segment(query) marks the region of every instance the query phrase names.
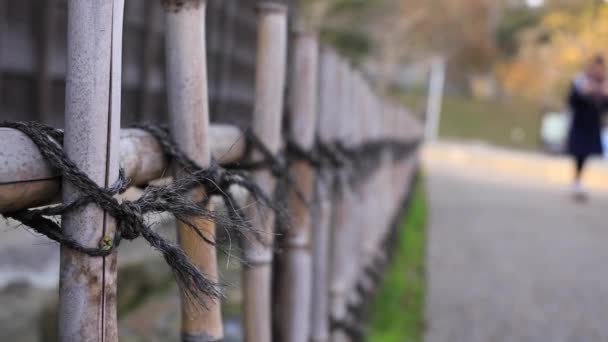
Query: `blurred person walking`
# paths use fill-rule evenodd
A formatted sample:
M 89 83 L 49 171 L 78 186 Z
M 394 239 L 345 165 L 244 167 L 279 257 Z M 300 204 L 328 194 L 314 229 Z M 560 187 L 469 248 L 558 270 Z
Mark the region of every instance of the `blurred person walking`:
M 575 199 L 582 201 L 587 199 L 587 195 L 582 183 L 582 177 L 585 165 L 590 156 L 603 155 L 603 148 L 601 139 L 602 121 L 602 114 L 608 107 L 608 84 L 606 80 L 606 70 L 604 58 L 598 54 L 590 60 L 585 70 L 574 77 L 568 97 L 568 104 L 572 113 L 572 117 L 568 140 L 568 152 L 573 156 L 575 164 L 575 175 L 572 190 Z

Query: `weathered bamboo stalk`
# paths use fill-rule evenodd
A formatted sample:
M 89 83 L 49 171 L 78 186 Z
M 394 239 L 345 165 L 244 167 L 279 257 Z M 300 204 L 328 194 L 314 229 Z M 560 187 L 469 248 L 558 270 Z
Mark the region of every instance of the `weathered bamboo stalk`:
M 59 176 L 48 166 L 38 149 L 26 135 L 15 129 L 0 128 L 0 146 L 4 147 L 0 152 L 0 213 L 13 211 L 60 202 L 59 194 L 61 185 Z M 169 165 L 160 145 L 152 135 L 140 129 L 122 129 L 120 133 L 120 165 L 133 185 L 142 185 L 166 175 Z M 212 155 L 220 164 L 234 162 L 241 159 L 245 151 L 245 141 L 242 137 L 242 131 L 235 126 L 225 125 L 212 125 L 209 130 L 209 146 Z
M 259 4 L 258 45 L 255 89 L 256 89 L 253 123 L 253 131 L 272 154 L 278 153 L 281 145 L 281 131 L 286 65 L 287 31 L 287 6 L 269 1 L 264 1 Z M 253 205 L 251 211 L 252 221 L 255 227 L 259 227 L 262 237 L 251 237 L 244 242 L 245 261 L 250 265 L 243 270 L 245 322 L 245 337 L 247 342 L 264 342 L 272 340 L 272 314 L 271 306 L 273 245 L 274 235 L 274 216 L 271 212 L 261 213 Z M 276 182 L 269 170 L 262 170 L 254 173 L 253 177 L 260 187 L 268 194 L 273 194 Z M 251 157 L 258 159 L 262 157 L 258 152 Z
M 363 247 L 369 232 L 374 229 L 376 212 L 376 208 L 383 195 L 374 188 L 374 172 L 371 177 L 360 179 L 355 186 L 355 199 L 350 205 L 351 220 L 346 222 L 346 237 L 349 243 L 346 260 L 354 260 L 345 266 L 348 270 L 346 278 L 345 301 L 342 305 L 347 307 L 353 304 L 358 304 L 362 301 L 356 290 L 361 278 L 362 271 L 367 262 Z M 350 110 L 353 114 L 352 141 L 353 145 L 361 145 L 372 139 L 374 129 L 377 124 L 377 120 L 369 120 L 365 100 L 363 76 L 357 71 L 351 71 L 351 82 L 352 86 L 350 103 L 355 106 Z M 357 324 L 352 313 L 343 308 L 346 312 L 344 319 L 351 324 Z M 341 340 L 351 340 L 350 336 L 338 335 Z M 363 168 L 371 166 L 366 164 Z
M 391 201 L 390 190 L 386 188 L 386 182 L 390 166 L 387 159 L 390 153 L 386 151 L 381 153 L 379 161 L 379 170 L 371 177 L 368 188 L 370 192 L 372 188 L 379 194 L 379 198 L 374 202 L 369 204 L 372 215 L 368 219 L 368 235 L 364 238 L 366 242 L 362 247 L 362 255 L 364 255 L 364 265 L 369 269 L 372 267 L 377 267 L 379 261 L 386 260 L 386 251 L 381 248 L 382 239 L 388 230 L 392 216 L 390 206 L 392 205 Z M 376 112 L 371 139 L 386 138 L 381 126 L 389 111 L 383 106 Z M 370 295 L 377 284 L 374 283 L 368 274 L 361 274 L 361 285 L 365 290 L 364 296 Z M 363 303 L 367 298 L 357 298 L 359 303 Z M 391 186 L 398 186 L 396 183 Z
M 347 174 L 342 174 L 336 176 L 340 184 L 340 191 L 334 198 L 334 206 L 332 222 L 332 235 L 331 246 L 332 254 L 331 261 L 330 296 L 331 318 L 340 321 L 346 320 L 346 305 L 352 268 L 350 264 L 353 224 L 356 220 L 352 218 L 357 215 L 356 203 L 357 199 L 354 190 L 347 181 Z M 344 60 L 339 65 L 339 81 L 340 96 L 336 99 L 341 102 L 337 114 L 339 119 L 338 139 L 351 148 L 353 144 L 354 132 L 354 124 L 352 109 L 352 77 L 350 65 Z M 344 341 L 349 340 L 342 330 L 337 330 L 332 333 L 331 341 Z
M 334 179 L 333 175 L 329 170 L 325 170 L 316 178 L 315 191 L 315 200 L 318 204 L 318 211 L 317 219 L 313 222 L 312 245 L 312 267 L 313 271 L 312 284 L 311 321 L 311 342 L 325 342 L 329 340 L 329 322 L 330 318 L 329 311 L 329 293 L 330 235 L 332 212 L 332 199 Z M 319 61 L 319 116 L 317 124 L 318 139 L 324 143 L 333 142 L 338 124 L 336 114 L 338 106 L 337 67 L 338 69 L 337 57 L 334 52 L 327 47 L 323 47 L 320 52 Z
M 209 167 L 211 156 L 208 142 L 209 136 L 209 114 L 208 105 L 205 21 L 206 2 L 201 0 L 180 1 L 176 0 L 165 0 L 163 3 L 167 19 L 166 42 L 168 93 L 171 132 L 178 146 L 201 167 Z M 220 341 L 223 337 L 223 328 L 220 303 L 217 298 L 209 298 L 206 308 L 200 307 L 182 292 L 182 340 L 187 341 Z M 218 281 L 217 257 L 215 247 L 201 240 L 193 229 L 184 223 L 177 223 L 179 244 L 199 270 L 213 281 Z M 215 224 L 211 221 L 201 218 L 192 218 L 200 233 L 210 239 L 215 238 Z M 193 190 L 191 196 L 197 200 L 204 196 L 205 189 L 202 187 Z M 175 177 L 183 177 L 183 171 L 175 167 L 174 172 Z
M 359 185 L 358 201 L 354 203 L 353 214 L 358 216 L 351 222 L 352 230 L 349 236 L 352 240 L 352 244 L 349 250 L 351 254 L 349 259 L 353 260 L 351 267 L 347 289 L 348 295 L 348 303 L 360 301 L 355 290 L 357 285 L 360 281 L 363 271 L 368 261 L 364 252 L 364 246 L 368 241 L 370 233 L 373 229 L 376 212 L 376 208 L 384 193 L 378 193 L 377 189 L 373 188 L 374 183 L 373 175 L 370 179 L 363 179 Z M 357 138 L 356 143 L 360 144 L 372 139 L 375 127 L 377 126 L 377 121 L 372 119 L 368 110 L 367 95 L 365 92 L 364 81 L 361 74 L 357 72 L 353 81 L 354 89 L 355 109 L 356 116 L 354 121 L 357 128 Z
M 361 246 L 362 265 L 367 266 L 371 264 L 377 251 L 378 245 L 378 238 L 383 228 L 384 219 L 383 210 L 385 207 L 386 192 L 383 192 L 382 183 L 386 165 L 383 161 L 383 157 L 381 155 L 381 161 L 378 169 L 364 185 L 366 194 L 372 191 L 379 197 L 372 201 L 369 201 L 369 196 L 366 200 L 366 206 L 369 215 L 366 219 L 366 228 L 363 233 L 363 243 Z M 379 139 L 384 137 L 380 131 L 380 124 L 384 116 L 382 109 L 380 109 L 374 113 L 374 119 L 368 118 L 364 119 L 367 123 L 366 139 Z
M 305 197 L 305 202 L 292 190 L 289 195 L 288 211 L 291 218 L 291 226 L 284 239 L 283 253 L 279 255 L 278 271 L 279 283 L 277 298 L 277 341 L 308 342 L 310 334 L 310 313 L 312 289 L 312 263 L 311 248 L 312 212 L 309 206 L 312 202 L 315 178 L 315 170 L 303 160 L 293 165 L 291 171 L 295 178 L 296 186 Z M 317 108 L 317 83 L 318 39 L 315 33 L 296 29 L 293 42 L 293 73 L 291 77 L 292 85 L 290 128 L 291 140 L 305 150 L 312 150 L 315 139 Z
M 389 232 L 390 224 L 390 220 L 398 208 L 396 207 L 395 203 L 397 200 L 394 194 L 398 191 L 396 187 L 391 187 L 392 173 L 395 167 L 394 161 L 390 153 L 384 156 L 384 169 L 381 177 L 379 186 L 383 188 L 385 194 L 384 203 L 382 207 L 382 216 L 384 220 L 381 227 L 381 231 L 377 240 L 377 244 L 381 243 Z M 391 137 L 390 124 L 394 123 L 394 118 L 396 114 L 396 106 L 392 110 L 382 115 L 381 128 L 383 136 Z M 393 184 L 399 186 L 401 182 Z M 405 174 L 403 178 L 408 178 Z
M 370 262 L 370 258 L 365 252 L 365 247 L 370 244 L 374 234 L 375 229 L 378 224 L 377 217 L 378 216 L 377 209 L 385 194 L 377 188 L 375 188 L 375 182 L 377 175 L 382 170 L 378 170 L 368 178 L 360 185 L 361 189 L 361 193 L 358 212 L 362 215 L 359 219 L 360 229 L 357 235 L 358 243 L 353 249 L 356 250 L 357 258 L 357 268 L 353 276 L 350 280 L 348 291 L 348 303 L 351 305 L 360 305 L 364 299 L 356 290 L 356 286 L 365 285 L 366 276 L 365 271 Z M 362 78 L 358 75 L 357 80 L 358 96 L 362 101 L 360 107 L 362 110 L 359 117 L 359 127 L 362 141 L 371 140 L 375 138 L 378 116 L 375 112 L 373 118 L 368 108 L 368 95 L 366 94 Z
M 359 216 L 351 223 L 351 232 L 349 236 L 351 244 L 350 251 L 352 259 L 357 261 L 350 266 L 350 271 L 348 289 L 348 293 L 353 293 L 355 289 L 362 268 L 365 263 L 365 255 L 362 247 L 365 240 L 365 233 L 373 229 L 373 222 L 379 200 L 373 185 L 374 177 L 370 179 L 363 179 L 361 184 L 356 185 L 359 187 L 357 197 L 356 207 L 352 209 L 354 214 Z M 354 144 L 359 145 L 371 140 L 374 138 L 374 133 L 377 126 L 377 119 L 370 119 L 366 106 L 364 88 L 364 79 L 360 72 L 356 71 L 353 74 L 353 79 L 352 102 L 355 106 L 352 110 L 356 115 L 353 123 L 354 127 Z M 378 195 L 382 198 L 382 193 Z
M 66 92 L 66 109 L 64 147 L 67 155 L 94 181 L 101 186 L 111 186 L 118 176 L 120 117 L 122 26 L 124 4 L 122 0 L 73 0 L 68 2 L 68 52 Z M 117 341 L 116 292 L 116 254 L 101 258 L 90 257 L 63 246 L 60 253 L 59 322 L 59 341 Z M 65 214 L 62 220 L 62 229 L 65 234 L 90 247 L 97 247 L 103 236 L 113 236 L 116 222 L 99 207 L 88 205 L 81 209 Z M 69 201 L 80 195 L 69 183 L 64 183 L 63 200 Z

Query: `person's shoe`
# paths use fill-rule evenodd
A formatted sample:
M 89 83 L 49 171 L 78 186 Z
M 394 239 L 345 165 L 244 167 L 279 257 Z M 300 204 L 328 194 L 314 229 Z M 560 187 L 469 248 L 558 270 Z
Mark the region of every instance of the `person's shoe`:
M 589 199 L 587 193 L 584 188 L 580 182 L 575 182 L 572 187 L 572 191 L 573 199 L 577 202 L 585 202 Z

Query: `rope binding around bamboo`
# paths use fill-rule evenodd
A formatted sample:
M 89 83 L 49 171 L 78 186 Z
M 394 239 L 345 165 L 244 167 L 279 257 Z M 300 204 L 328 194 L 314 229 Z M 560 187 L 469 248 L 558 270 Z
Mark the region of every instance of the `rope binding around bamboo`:
M 277 225 L 289 229 L 289 219 L 283 206 L 289 188 L 305 200 L 295 185 L 290 171 L 292 163 L 305 161 L 319 173 L 342 174 L 347 173 L 353 186 L 377 170 L 384 155 L 388 155 L 395 161 L 399 161 L 411 155 L 417 149 L 418 141 L 404 142 L 388 139 L 366 142 L 358 146 L 348 147 L 341 142 L 323 143 L 318 140 L 311 150 L 305 150 L 289 139 L 281 152 L 276 156 L 249 130 L 245 131 L 248 152 L 243 161 L 222 167 L 213 160 L 209 168 L 201 168 L 177 147 L 166 128 L 158 126 L 142 125 L 137 127 L 145 130 L 155 137 L 174 166 L 180 168 L 186 176 L 164 185 L 148 185 L 139 198 L 133 201 L 119 200 L 116 195 L 122 194 L 131 184 L 121 170 L 118 180 L 109 188 L 100 187 L 83 172 L 67 157 L 62 148 L 63 131 L 35 122 L 2 122 L 0 126 L 20 130 L 32 140 L 50 166 L 62 176 L 64 182 L 70 184 L 80 196 L 68 203 L 40 208 L 20 210 L 2 215 L 11 218 L 66 247 L 94 257 L 104 257 L 114 252 L 123 239 L 132 240 L 141 237 L 162 254 L 174 273 L 178 283 L 188 298 L 200 302 L 206 307 L 208 300 L 215 300 L 222 295 L 221 286 L 210 280 L 198 270 L 180 247 L 159 235 L 146 221 L 144 215 L 151 213 L 168 212 L 192 229 L 204 243 L 217 245 L 216 236 L 205 236 L 193 222 L 192 217 L 201 217 L 219 224 L 242 239 L 247 234 L 262 238 L 249 223 L 244 211 L 230 191 L 231 186 L 243 187 L 260 207 L 274 210 L 277 214 Z M 90 204 L 96 205 L 117 220 L 114 236 L 104 236 L 96 247 L 85 246 L 63 233 L 60 224 L 54 218 Z M 264 193 L 245 171 L 267 169 L 280 182 L 273 196 Z M 223 200 L 228 214 L 207 210 L 207 205 L 213 196 L 218 196 Z M 188 196 L 191 190 L 202 185 L 205 189 L 205 196 L 196 202 Z M 262 159 L 252 160 L 253 151 L 257 151 Z

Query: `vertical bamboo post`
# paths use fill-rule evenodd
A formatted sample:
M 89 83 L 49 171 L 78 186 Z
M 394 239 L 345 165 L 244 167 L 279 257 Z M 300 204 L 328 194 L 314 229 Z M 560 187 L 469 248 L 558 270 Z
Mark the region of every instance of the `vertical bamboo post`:
M 401 162 L 398 160 L 392 160 L 391 183 L 398 184 L 398 187 L 392 187 L 392 199 L 394 204 L 392 208 L 392 212 L 400 209 L 399 207 L 401 199 L 402 184 L 407 181 L 402 178 L 407 178 L 408 175 L 402 174 L 399 171 L 399 166 Z M 399 137 L 404 134 L 401 117 L 406 114 L 402 107 L 397 110 L 393 116 L 392 121 L 387 128 L 392 139 L 399 140 L 403 140 Z
M 373 171 L 371 175 L 361 180 L 358 191 L 357 212 L 359 216 L 358 220 L 353 223 L 352 239 L 354 240 L 352 249 L 354 254 L 353 259 L 357 261 L 355 266 L 352 272 L 348 290 L 349 291 L 348 304 L 357 306 L 361 305 L 365 299 L 361 297 L 361 293 L 357 289 L 358 286 L 367 284 L 361 282 L 366 280 L 364 272 L 369 264 L 369 257 L 365 252 L 365 247 L 378 224 L 377 220 L 379 203 L 384 194 L 375 187 L 376 183 L 377 172 Z M 366 84 L 361 72 L 356 72 L 355 77 L 355 95 L 359 100 L 358 106 L 357 127 L 358 128 L 356 144 L 361 145 L 366 144 L 374 139 L 378 124 L 378 117 L 371 112 L 369 106 L 369 98 L 366 92 Z M 368 161 L 363 167 L 368 168 L 374 168 L 376 165 L 369 165 Z
M 259 2 L 258 43 L 255 89 L 255 101 L 252 130 L 270 152 L 276 154 L 281 146 L 281 132 L 286 65 L 287 33 L 287 6 L 269 1 Z M 263 241 L 256 241 L 253 237 L 244 241 L 245 261 L 250 265 L 243 270 L 244 285 L 245 333 L 247 342 L 264 342 L 272 340 L 272 317 L 271 308 L 273 240 L 274 236 L 274 215 L 267 213 L 263 214 L 253 208 L 251 212 L 253 225 L 261 231 Z M 258 185 L 268 194 L 272 194 L 276 183 L 269 169 L 254 172 L 253 177 Z M 252 158 L 257 159 L 262 157 L 256 153 Z
M 389 231 L 390 219 L 393 214 L 392 207 L 394 204 L 394 199 L 392 195 L 393 192 L 388 181 L 391 179 L 393 162 L 392 161 L 392 156 L 388 151 L 383 158 L 383 162 L 382 173 L 379 179 L 379 186 L 383 191 L 384 194 L 383 199 L 383 204 L 381 208 L 381 214 L 383 219 L 380 230 L 376 243 L 378 247 Z M 388 139 L 392 138 L 388 129 L 387 122 L 391 122 L 398 108 L 397 106 L 393 106 L 392 110 L 386 113 L 382 113 L 379 130 L 382 137 Z M 376 255 L 384 256 L 385 254 L 382 250 L 380 253 L 376 252 Z
M 163 4 L 167 20 L 166 38 L 167 84 L 171 132 L 178 146 L 201 167 L 208 167 L 210 163 L 209 138 L 209 121 L 207 76 L 205 21 L 206 2 L 201 0 L 180 1 L 176 0 L 164 0 Z M 223 331 L 220 302 L 209 299 L 208 308 L 198 307 L 182 294 L 182 340 L 187 341 L 220 341 L 223 337 Z M 215 247 L 201 240 L 197 233 L 185 224 L 177 223 L 179 242 L 186 253 L 199 270 L 213 281 L 218 281 L 217 259 Z M 210 239 L 215 238 L 215 223 L 202 218 L 193 219 L 202 234 Z M 203 198 L 205 189 L 201 187 L 192 191 L 193 198 Z M 176 178 L 181 176 L 180 169 L 174 171 Z
M 382 179 L 382 187 L 386 194 L 385 198 L 386 204 L 383 209 L 383 215 L 386 221 L 380 241 L 381 240 L 382 242 L 390 231 L 389 225 L 390 225 L 389 221 L 393 215 L 393 206 L 395 206 L 395 199 L 394 193 L 397 191 L 391 187 L 392 180 L 394 176 L 394 165 L 395 165 L 393 157 L 389 154 L 386 161 L 384 176 Z M 381 128 L 382 136 L 387 139 L 392 139 L 391 124 L 395 124 L 394 120 L 400 107 L 396 106 L 394 110 L 382 117 Z M 393 184 L 398 186 L 398 182 Z
M 366 256 L 366 266 L 371 267 L 375 266 L 379 258 L 383 256 L 386 251 L 380 249 L 381 245 L 381 237 L 388 224 L 387 207 L 391 205 L 388 194 L 390 190 L 383 187 L 386 182 L 388 172 L 386 162 L 387 152 L 383 151 L 380 156 L 378 168 L 372 178 L 372 188 L 379 192 L 379 199 L 373 203 L 373 215 L 369 222 L 370 238 L 369 244 L 363 248 L 363 252 Z M 374 123 L 371 140 L 388 139 L 382 127 L 386 114 L 384 108 L 382 99 L 377 97 L 377 104 L 373 114 L 373 119 Z M 375 284 L 369 279 L 367 291 L 372 291 Z
M 388 187 L 387 180 L 390 179 L 391 161 L 391 154 L 389 151 L 385 151 L 382 156 L 380 172 L 376 178 L 377 188 L 383 190 L 382 202 L 378 208 L 378 218 L 380 222 L 376 236 L 374 241 L 375 249 L 372 254 L 374 258 L 382 258 L 386 257 L 385 251 L 378 250 L 384 238 L 388 232 L 391 217 L 393 213 L 391 208 L 394 204 L 390 187 Z M 379 137 L 386 139 L 390 138 L 385 126 L 386 121 L 394 114 L 397 108 L 396 106 L 392 105 L 389 111 L 384 111 L 378 114 L 378 129 L 377 133 Z
M 396 160 L 393 158 L 389 158 L 387 169 L 387 175 L 384 180 L 384 187 L 388 195 L 388 208 L 385 208 L 387 220 L 390 220 L 395 214 L 398 209 L 397 203 L 399 200 L 396 194 L 399 190 L 398 187 L 402 184 L 396 177 Z M 396 139 L 394 128 L 397 124 L 397 117 L 402 106 L 397 106 L 390 114 L 383 119 L 383 135 L 389 139 Z M 383 240 L 390 232 L 389 224 L 387 221 L 387 227 L 382 238 Z
M 121 69 L 123 0 L 70 0 L 68 4 L 68 43 L 64 148 L 68 157 L 98 185 L 107 187 L 112 185 L 118 177 L 119 155 Z M 60 254 L 59 323 L 59 341 L 117 341 L 116 292 L 116 254 L 101 258 L 92 258 L 63 246 Z M 116 222 L 100 208 L 92 204 L 64 215 L 62 222 L 62 228 L 65 234 L 90 247 L 97 247 L 104 236 L 113 236 Z M 81 195 L 65 180 L 63 196 L 64 203 L 70 202 Z
M 403 166 L 411 162 L 415 158 L 409 157 L 400 161 L 396 160 L 392 163 L 394 164 L 393 179 L 399 186 L 394 188 L 394 196 L 393 194 L 394 201 L 393 212 L 401 209 L 400 207 L 403 196 L 409 190 L 407 185 L 411 182 L 409 178 L 413 175 L 409 169 Z M 395 129 L 391 132 L 394 138 L 400 141 L 404 141 L 408 139 L 416 137 L 410 133 L 410 128 L 407 122 L 407 118 L 410 114 L 402 108 L 399 108 L 395 114 Z
M 406 189 L 407 182 L 408 184 L 410 175 L 404 166 L 408 162 L 407 159 L 412 159 L 410 157 L 400 161 L 395 160 L 393 168 L 394 169 L 392 178 L 399 186 L 394 188 L 394 192 L 393 199 L 395 203 L 393 207 L 393 213 L 396 210 L 400 210 L 399 206 L 402 199 L 403 195 L 409 189 Z M 400 108 L 395 115 L 395 128 L 392 132 L 392 137 L 400 141 L 403 141 L 407 138 L 414 137 L 408 132 L 409 128 L 406 122 L 406 118 L 410 114 Z
M 396 203 L 399 200 L 396 194 L 399 190 L 392 187 L 391 184 L 395 184 L 400 185 L 396 177 L 396 160 L 393 158 L 391 158 L 388 172 L 388 176 L 384 180 L 384 186 L 387 190 L 390 197 L 389 201 L 392 205 L 388 210 L 389 215 L 393 215 L 395 209 L 397 208 Z M 391 116 L 385 119 L 383 125 L 383 130 L 386 136 L 390 139 L 396 139 L 394 132 L 394 130 L 397 125 L 397 117 L 401 109 L 401 105 L 397 110 L 393 112 Z M 388 232 L 390 228 L 386 230 Z
M 307 163 L 303 161 L 293 164 L 291 171 L 295 178 L 296 186 L 305 197 L 305 202 L 292 190 L 289 195 L 288 209 L 291 219 L 291 226 L 285 238 L 284 252 L 279 255 L 280 260 L 278 272 L 279 279 L 277 310 L 278 333 L 277 340 L 281 341 L 302 342 L 309 342 L 312 275 L 311 238 L 312 222 L 311 208 L 308 207 L 312 200 L 315 178 L 315 170 Z M 312 150 L 314 144 L 317 113 L 317 79 L 318 41 L 316 33 L 297 26 L 294 31 L 293 73 L 291 77 L 291 111 L 289 132 L 294 143 L 305 150 Z
M 368 236 L 365 237 L 366 243 L 361 251 L 365 256 L 366 265 L 371 265 L 378 252 L 379 237 L 382 233 L 384 220 L 383 212 L 386 205 L 386 192 L 382 191 L 382 179 L 384 178 L 385 166 L 385 154 L 384 150 L 379 157 L 379 163 L 378 168 L 371 178 L 369 182 L 368 188 L 379 190 L 378 199 L 372 203 L 370 208 L 371 216 L 368 222 Z M 385 114 L 384 110 L 378 110 L 375 114 L 370 133 L 370 139 L 379 139 L 383 138 L 379 125 Z
M 340 191 L 334 198 L 335 208 L 333 212 L 331 248 L 332 252 L 331 263 L 330 296 L 331 318 L 340 321 L 346 320 L 346 304 L 351 270 L 349 256 L 351 244 L 351 237 L 354 209 L 356 202 L 356 195 L 348 183 L 346 174 L 336 175 L 341 180 Z M 340 96 L 335 99 L 341 102 L 337 111 L 338 128 L 337 133 L 338 139 L 347 146 L 352 147 L 353 143 L 353 129 L 354 121 L 352 117 L 352 81 L 351 67 L 346 61 L 342 60 L 339 64 L 339 81 Z M 332 341 L 344 341 L 348 339 L 341 329 L 332 333 Z
M 360 199 L 361 207 L 358 211 L 362 216 L 359 221 L 360 229 L 355 236 L 358 241 L 356 245 L 357 261 L 357 267 L 355 271 L 355 276 L 350 288 L 352 294 L 354 291 L 354 286 L 360 282 L 365 268 L 369 262 L 368 256 L 365 252 L 366 245 L 370 243 L 370 238 L 374 231 L 375 219 L 379 199 L 383 196 L 382 192 L 378 193 L 377 189 L 374 186 L 375 174 L 369 179 L 365 179 L 361 185 L 363 189 L 361 198 Z M 366 143 L 375 138 L 375 129 L 377 126 L 377 115 L 370 110 L 370 100 L 369 95 L 366 91 L 365 84 L 361 76 L 358 75 L 356 84 L 357 86 L 357 98 L 360 98 L 362 102 L 359 106 L 361 110 L 359 114 L 358 121 L 361 137 L 361 143 Z M 360 302 L 362 298 L 351 298 L 351 301 Z M 368 194 L 375 194 L 372 196 Z
M 324 342 L 329 341 L 329 294 L 330 236 L 332 209 L 333 174 L 328 170 L 324 170 L 315 180 L 315 200 L 318 204 L 318 218 L 313 222 L 312 243 L 312 268 L 313 272 L 312 283 L 311 322 L 311 342 Z M 339 94 L 337 84 L 338 69 L 337 58 L 334 52 L 325 46 L 320 52 L 319 69 L 319 116 L 317 124 L 318 138 L 323 144 L 332 143 L 335 138 L 335 133 L 338 126 L 336 119 L 337 102 Z
M 405 111 L 399 117 L 401 129 L 398 133 L 401 140 L 410 139 L 420 139 L 424 137 L 424 129 L 422 125 L 417 122 L 411 114 Z M 415 171 L 418 162 L 417 157 L 419 156 L 415 155 L 414 156 L 404 159 L 399 165 L 400 172 L 404 174 L 408 173 L 412 176 Z M 404 185 L 402 188 L 406 188 Z
M 408 182 L 408 175 L 402 174 L 399 169 L 400 161 L 396 159 L 392 159 L 392 175 L 391 179 L 401 186 L 393 188 L 393 204 L 394 202 L 393 210 L 400 210 L 399 206 L 401 205 L 401 193 L 403 189 L 402 183 Z M 392 139 L 399 141 L 405 141 L 401 138 L 405 133 L 405 129 L 402 124 L 402 117 L 409 114 L 401 107 L 395 112 L 391 123 L 388 129 L 390 133 Z
M 352 300 L 360 268 L 364 260 L 361 251 L 361 239 L 362 235 L 368 228 L 365 223 L 371 212 L 366 202 L 368 198 L 365 195 L 365 188 L 369 180 L 362 179 L 354 185 L 354 199 L 349 210 L 349 219 L 346 225 L 347 230 L 343 238 L 347 240 L 347 246 L 344 251 L 345 255 L 345 261 L 343 266 L 347 271 L 347 277 L 345 295 L 345 307 Z M 349 82 L 348 102 L 349 106 L 346 113 L 350 113 L 350 121 L 349 128 L 350 144 L 356 147 L 366 142 L 366 134 L 369 128 L 364 121 L 364 108 L 363 97 L 361 93 L 361 87 L 362 79 L 360 73 L 351 68 L 349 72 Z M 347 120 L 346 116 L 343 120 Z

